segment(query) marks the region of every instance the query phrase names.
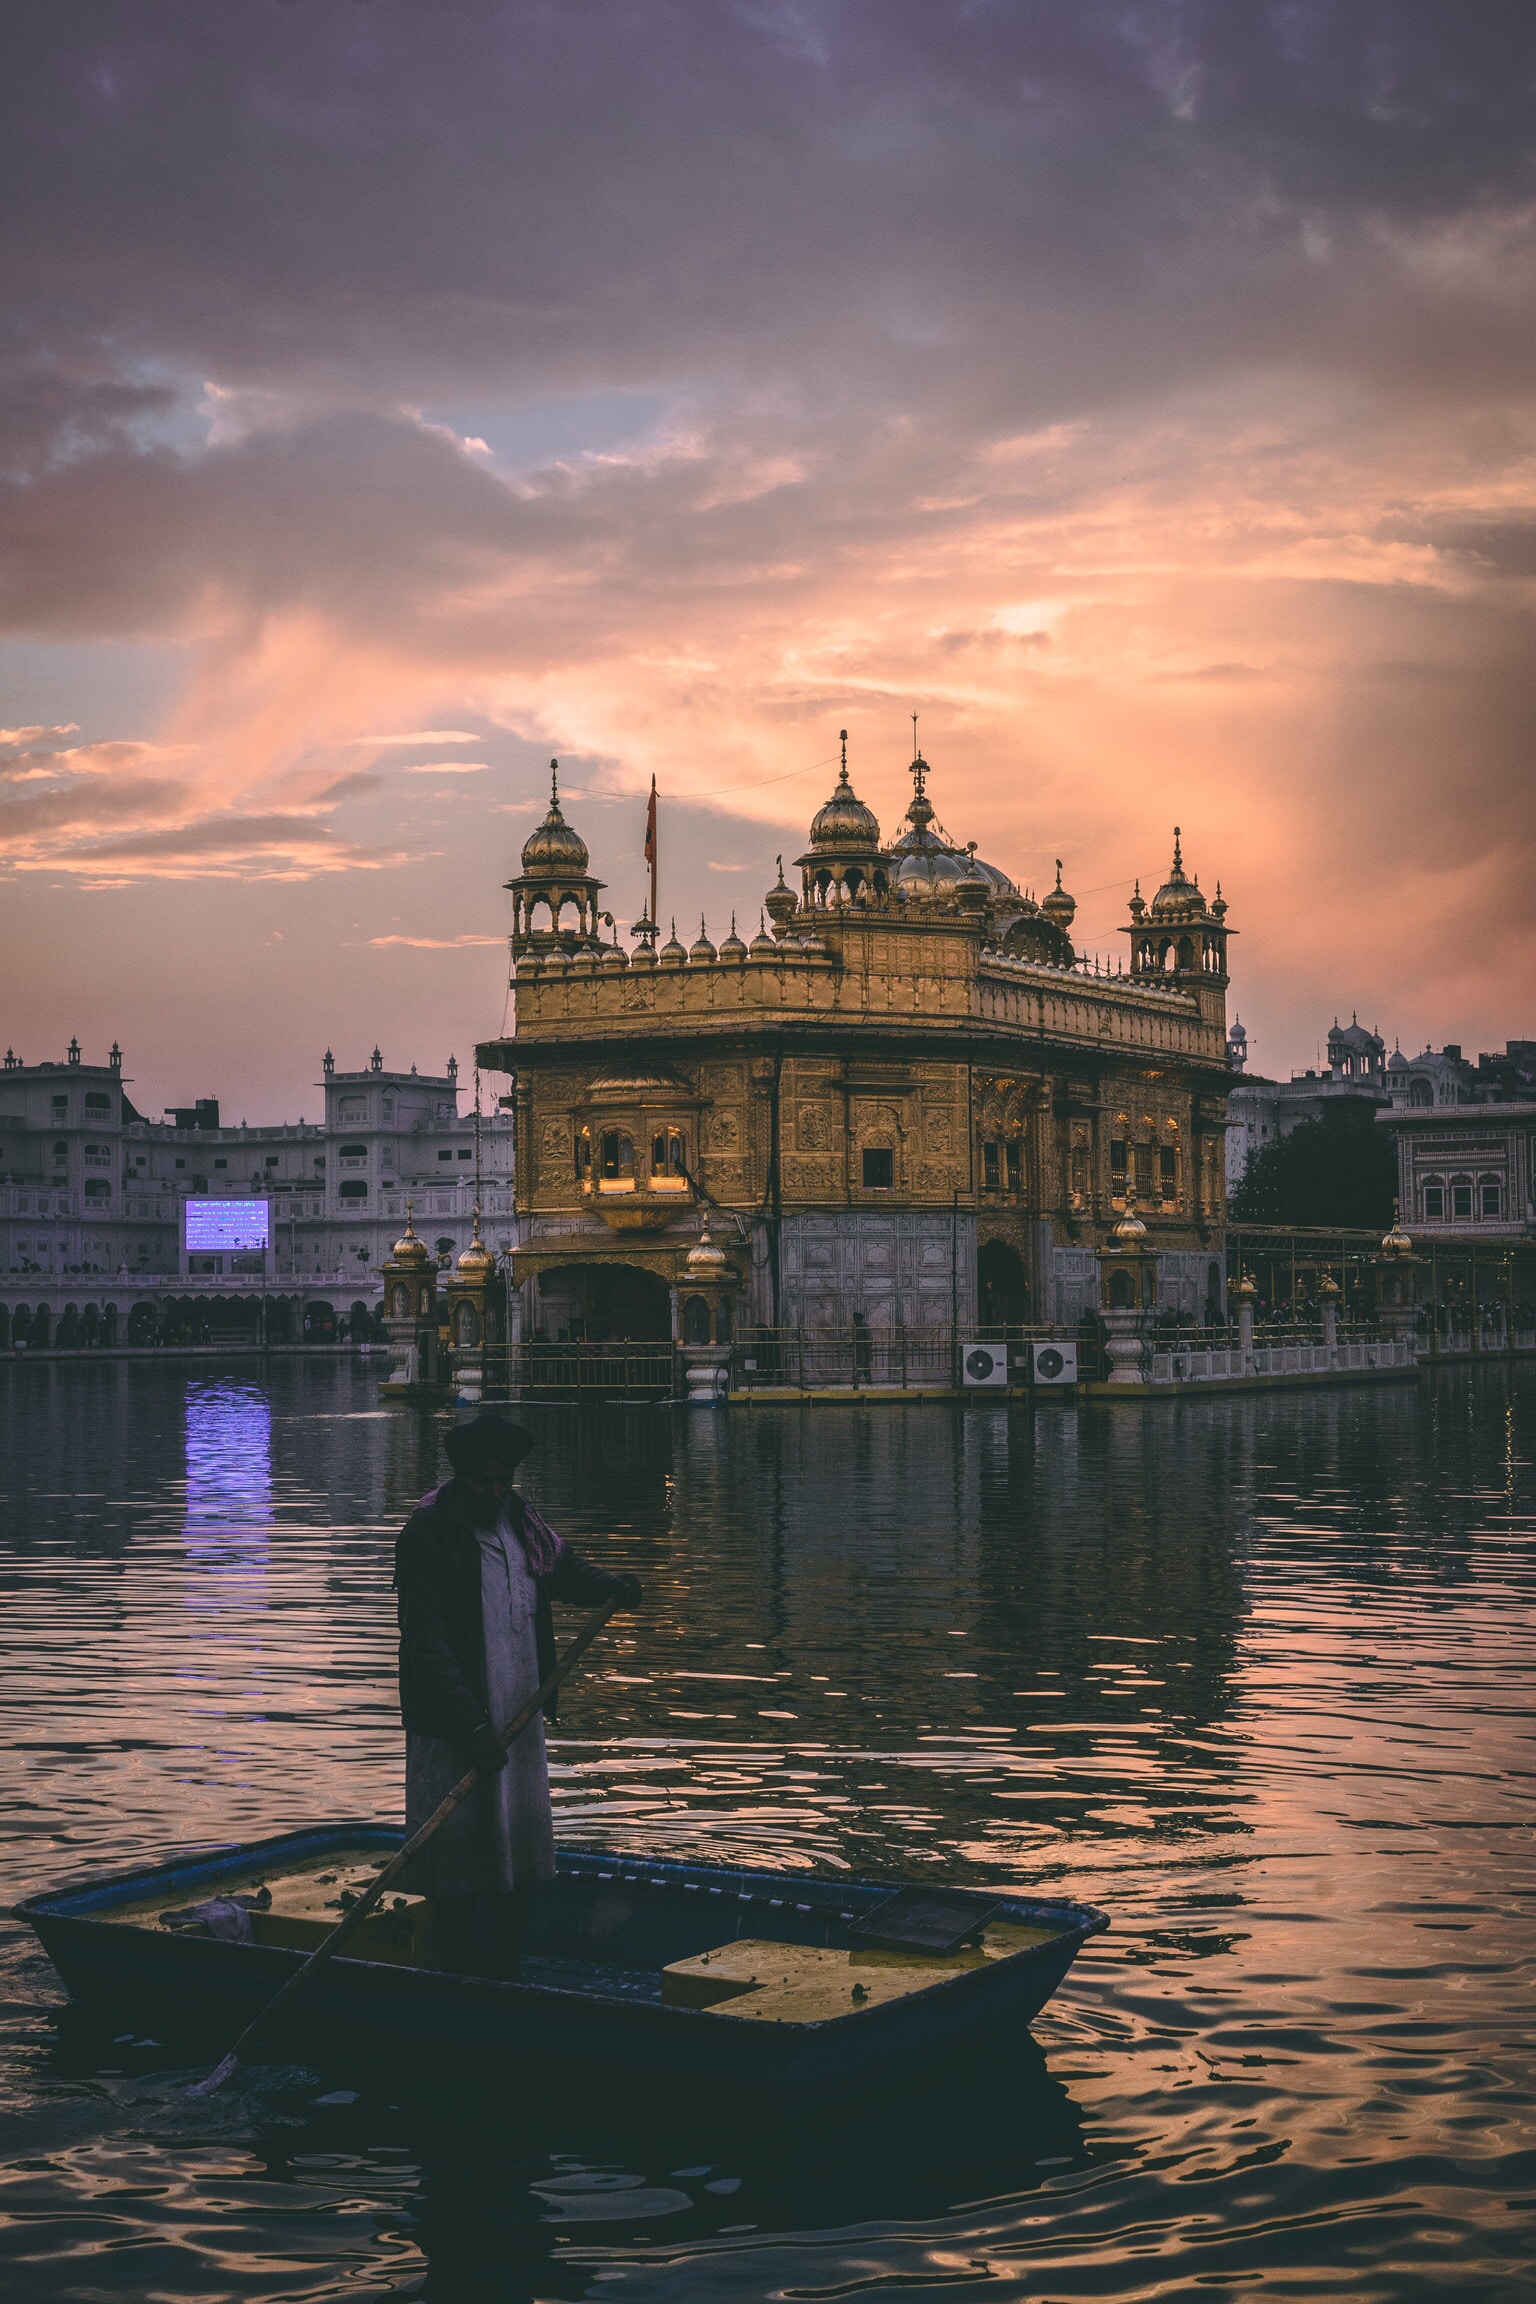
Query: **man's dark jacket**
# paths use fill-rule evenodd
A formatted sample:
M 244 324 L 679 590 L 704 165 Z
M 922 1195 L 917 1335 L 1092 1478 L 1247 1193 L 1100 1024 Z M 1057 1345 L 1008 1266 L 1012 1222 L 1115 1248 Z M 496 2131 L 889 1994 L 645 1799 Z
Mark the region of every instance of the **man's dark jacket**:
M 450 1480 L 411 1515 L 397 1542 L 395 1571 L 400 1633 L 400 1695 L 405 1730 L 463 1742 L 488 1720 L 481 1586 L 481 1552 L 475 1529 Z M 588 1607 L 601 1602 L 625 1581 L 584 1561 L 569 1545 L 562 1545 L 553 1572 L 537 1580 L 535 1628 L 540 1683 L 549 1677 L 557 1658 L 551 1601 L 557 1599 Z M 521 1499 L 514 1497 L 509 1512 L 520 1534 L 523 1523 Z M 547 1718 L 556 1717 L 554 1698 L 544 1707 Z

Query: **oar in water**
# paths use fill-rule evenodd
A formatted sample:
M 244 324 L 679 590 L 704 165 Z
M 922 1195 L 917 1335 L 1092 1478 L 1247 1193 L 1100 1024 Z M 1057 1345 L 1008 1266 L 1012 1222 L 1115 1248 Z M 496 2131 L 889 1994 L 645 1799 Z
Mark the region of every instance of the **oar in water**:
M 482 1770 L 473 1766 L 411 1837 L 335 1927 L 256 2016 L 209 2076 L 186 2091 L 191 2096 L 207 2095 L 222 2086 L 249 2057 L 251 2047 L 298 1996 L 371 1913 L 414 1856 L 483 1781 Z M 507 1749 L 540 1712 L 623 1601 L 616 1595 L 590 1617 L 535 1694 L 500 1733 L 499 1742 Z

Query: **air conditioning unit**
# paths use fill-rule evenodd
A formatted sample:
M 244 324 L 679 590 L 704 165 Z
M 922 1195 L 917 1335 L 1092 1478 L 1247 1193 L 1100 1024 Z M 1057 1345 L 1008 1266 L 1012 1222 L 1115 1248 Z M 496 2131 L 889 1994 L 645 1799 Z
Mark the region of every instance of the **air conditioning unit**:
M 1006 1387 L 1008 1380 L 1008 1357 L 1006 1345 L 975 1342 L 965 1345 L 962 1352 L 963 1381 L 966 1387 Z
M 1031 1348 L 1031 1371 L 1034 1384 L 1040 1386 L 1075 1385 L 1078 1379 L 1076 1342 L 1036 1343 Z

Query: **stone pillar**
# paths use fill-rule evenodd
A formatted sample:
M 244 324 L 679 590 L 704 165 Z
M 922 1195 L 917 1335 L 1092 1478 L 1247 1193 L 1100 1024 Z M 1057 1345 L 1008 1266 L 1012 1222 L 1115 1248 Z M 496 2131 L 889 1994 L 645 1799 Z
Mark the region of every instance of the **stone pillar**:
M 1107 1353 L 1110 1364 L 1108 1382 L 1113 1385 L 1143 1385 L 1146 1380 L 1143 1362 L 1146 1325 L 1146 1316 L 1139 1308 L 1112 1308 L 1103 1311 Z
M 1320 1285 L 1324 1342 L 1331 1366 L 1338 1366 L 1338 1302 L 1341 1290 L 1331 1275 L 1325 1275 Z
M 1096 1251 L 1101 1271 L 1101 1312 L 1110 1367 L 1108 1382 L 1112 1385 L 1140 1385 L 1146 1382 L 1146 1342 L 1150 1332 L 1156 1272 L 1156 1256 L 1148 1252 L 1146 1226 L 1137 1213 L 1135 1189 L 1133 1184 L 1127 1189 L 1125 1213 L 1113 1228 L 1109 1244 Z
M 481 1214 L 478 1203 L 474 1209 L 472 1242 L 460 1256 L 445 1289 L 452 1385 L 456 1397 L 465 1404 L 478 1405 L 485 1391 L 487 1351 L 495 1354 L 504 1341 L 504 1291 L 494 1255 L 481 1238 Z
M 1242 1374 L 1248 1376 L 1254 1374 L 1254 1310 L 1257 1293 L 1256 1285 L 1249 1273 L 1243 1272 L 1231 1293 L 1238 1307 L 1239 1350 Z
M 384 1323 L 391 1354 L 391 1365 L 379 1388 L 382 1397 L 400 1397 L 436 1387 L 438 1368 L 437 1269 L 424 1243 L 414 1234 L 411 1203 L 407 1202 L 407 1228 L 382 1268 L 384 1287 Z
M 741 1280 L 736 1268 L 710 1237 L 706 1215 L 697 1242 L 684 1261 L 677 1297 L 680 1322 L 680 1354 L 690 1405 L 713 1406 L 724 1401 L 729 1389 L 732 1333 Z
M 1394 1200 L 1393 1228 L 1383 1239 L 1380 1255 L 1377 1259 L 1380 1318 L 1383 1331 L 1393 1341 L 1412 1349 L 1416 1328 L 1416 1259 L 1411 1238 L 1401 1229 L 1400 1204 Z M 1477 1317 L 1474 1305 L 1474 1329 Z

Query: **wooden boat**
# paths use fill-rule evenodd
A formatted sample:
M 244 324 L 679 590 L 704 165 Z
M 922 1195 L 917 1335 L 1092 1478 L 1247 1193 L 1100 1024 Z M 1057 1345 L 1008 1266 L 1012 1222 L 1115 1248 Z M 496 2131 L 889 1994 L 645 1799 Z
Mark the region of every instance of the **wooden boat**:
M 1083 1941 L 1109 1925 L 1104 1913 L 1080 1904 L 779 1873 L 562 1849 L 555 1879 L 539 1890 L 518 1981 L 502 1982 L 441 1972 L 430 1966 L 430 1909 L 421 1898 L 388 1898 L 295 2009 L 290 2031 L 263 2045 L 269 2059 L 372 2045 L 470 2067 L 531 2054 L 644 2079 L 800 2090 L 862 2078 L 1030 2021 L 1060 1984 Z M 402 1842 L 398 1829 L 343 1822 L 95 1878 L 34 1896 L 15 1909 L 36 1933 L 73 1998 L 156 2034 L 227 2046 Z

